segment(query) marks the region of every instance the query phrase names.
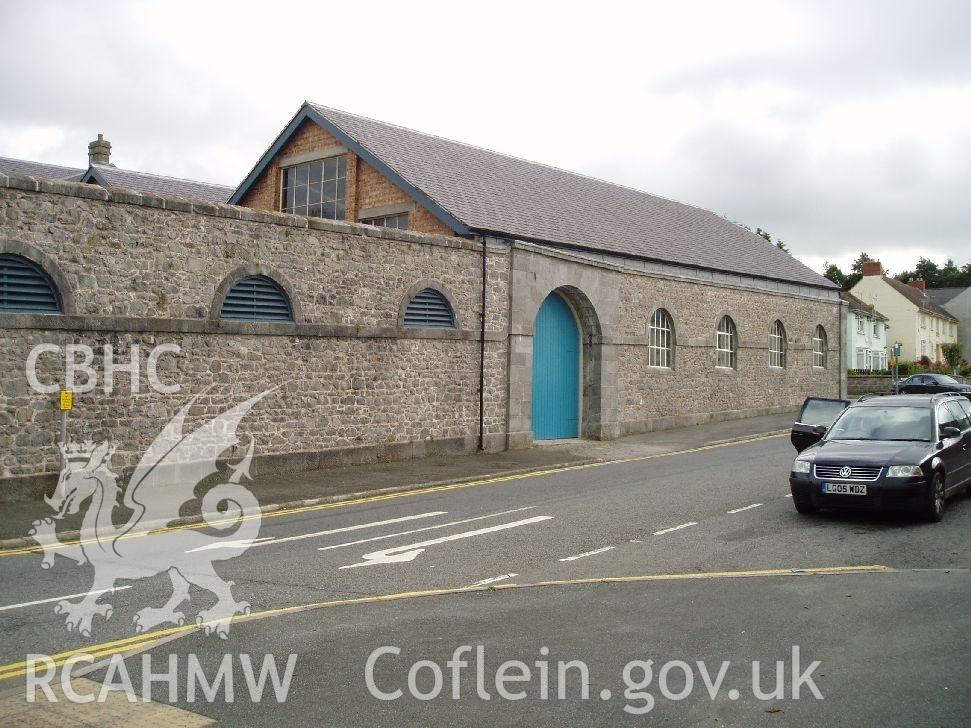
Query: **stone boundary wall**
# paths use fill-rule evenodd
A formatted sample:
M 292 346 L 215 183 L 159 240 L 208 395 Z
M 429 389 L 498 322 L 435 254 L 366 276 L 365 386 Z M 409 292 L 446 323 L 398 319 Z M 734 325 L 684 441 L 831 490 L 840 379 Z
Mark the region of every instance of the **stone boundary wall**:
M 264 390 L 276 387 L 241 423 L 241 440 L 256 439 L 255 472 L 308 469 L 333 464 L 471 450 L 478 446 L 482 247 L 468 240 L 313 219 L 232 206 L 45 179 L 0 175 L 0 252 L 24 255 L 43 267 L 54 279 L 64 299 L 65 316 L 0 312 L 0 495 L 48 487 L 58 471 L 56 395 L 37 394 L 27 384 L 24 362 L 36 344 L 86 344 L 95 349 L 99 389 L 77 394 L 67 429 L 72 440 L 112 440 L 119 445 L 113 461 L 119 470 L 131 467 L 165 423 L 191 396 L 201 395 L 190 415 L 190 427 Z M 506 418 L 504 395 L 508 291 L 506 252 L 500 248 L 489 251 L 484 429 L 489 446 L 503 446 Z M 261 323 L 218 320 L 218 302 L 227 280 L 252 272 L 269 274 L 288 292 L 294 305 L 295 323 Z M 119 362 L 127 363 L 132 344 L 146 351 L 163 342 L 178 344 L 182 354 L 160 358 L 160 379 L 182 387 L 178 394 L 163 395 L 147 389 L 143 367 L 141 392 L 132 393 L 128 373 L 116 373 L 113 391 L 103 392 L 103 346 L 110 343 Z M 407 294 L 418 284 L 439 287 L 455 307 L 457 330 L 404 329 L 399 316 Z M 64 383 L 64 357 L 48 354 L 37 360 L 40 381 Z
M 892 380 L 892 376 L 888 375 L 848 375 L 848 395 L 853 396 L 874 393 L 890 393 Z

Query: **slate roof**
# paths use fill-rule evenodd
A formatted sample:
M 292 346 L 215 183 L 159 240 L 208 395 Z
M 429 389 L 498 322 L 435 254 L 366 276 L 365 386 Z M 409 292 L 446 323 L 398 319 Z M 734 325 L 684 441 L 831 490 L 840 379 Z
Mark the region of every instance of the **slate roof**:
M 78 181 L 86 170 L 82 168 L 74 168 L 31 161 L 0 157 L 0 173 L 11 173 L 37 177 L 42 177 L 65 180 Z
M 920 309 L 931 314 L 949 319 L 956 322 L 959 321 L 953 315 L 932 299 L 927 293 L 907 284 L 890 277 L 885 276 L 884 279 L 888 284 Z
M 874 306 L 863 301 L 847 291 L 840 291 L 839 295 L 841 299 L 847 302 L 850 310 L 856 310 L 863 311 L 872 317 L 884 320 L 889 320 L 888 317 L 876 310 Z
M 926 293 L 935 303 L 944 306 L 957 296 L 967 290 L 967 287 L 953 287 L 949 288 L 928 289 Z
M 157 175 L 130 170 L 120 169 L 111 165 L 92 165 L 84 175 L 83 181 L 88 182 L 93 181 L 107 187 L 118 187 L 160 195 L 176 196 L 222 203 L 226 202 L 234 191 L 233 187 Z
M 837 286 L 754 233 L 709 211 L 594 178 L 307 102 L 233 195 L 232 201 L 237 202 L 304 118 L 315 121 L 459 232 L 493 233 L 519 239 L 797 283 L 832 289 Z

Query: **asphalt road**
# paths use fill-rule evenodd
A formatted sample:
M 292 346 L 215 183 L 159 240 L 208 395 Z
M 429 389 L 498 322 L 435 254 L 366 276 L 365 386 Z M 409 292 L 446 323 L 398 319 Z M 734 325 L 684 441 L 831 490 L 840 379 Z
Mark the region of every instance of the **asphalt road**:
M 281 666 L 291 652 L 299 656 L 287 702 L 188 703 L 184 694 L 174 701 L 190 711 L 232 723 L 429 724 L 603 724 L 656 722 L 671 725 L 961 725 L 971 714 L 971 660 L 971 498 L 952 500 L 942 524 L 863 514 L 798 515 L 791 506 L 786 479 L 793 452 L 783 437 L 671 455 L 389 497 L 264 518 L 258 544 L 215 567 L 260 618 L 233 625 L 225 642 L 193 630 L 147 652 L 152 656 L 197 654 L 213 671 L 224 654 L 276 655 Z M 89 639 L 67 631 L 51 600 L 91 589 L 93 570 L 59 558 L 52 570 L 41 571 L 39 553 L 0 556 L 0 662 L 11 666 L 29 654 L 89 649 L 132 636 L 132 616 L 147 605 L 161 606 L 172 589 L 166 576 L 135 582 L 101 600 L 115 607 L 110 620 L 95 619 Z M 590 673 L 590 697 L 540 698 L 534 679 L 522 700 L 477 697 L 468 672 L 455 700 L 447 680 L 440 697 L 422 702 L 408 695 L 408 666 L 424 658 L 442 666 L 461 645 L 483 645 L 492 671 L 503 660 L 584 660 Z M 649 658 L 656 672 L 669 660 L 685 660 L 693 669 L 694 688 L 682 700 L 667 699 L 655 678 L 647 688 L 656 705 L 645 717 L 623 711 L 646 701 L 624 698 L 624 664 Z M 752 694 L 751 662 L 759 659 L 767 686 L 776 660 L 790 660 L 793 644 L 801 648 L 804 668 L 817 659 L 816 682 L 824 697 L 761 699 Z M 382 702 L 368 693 L 364 678 L 368 654 L 381 645 L 397 645 L 402 655 L 382 657 L 374 674 L 378 685 L 403 688 L 402 698 Z M 492 591 L 416 596 L 388 602 L 359 601 L 366 597 L 465 587 L 482 583 L 500 587 Z M 696 667 L 700 659 L 715 673 L 723 661 L 732 662 L 719 694 L 711 698 Z M 886 569 L 827 575 L 765 571 L 870 565 Z M 183 610 L 189 623 L 214 600 L 195 588 Z M 678 578 L 588 583 L 576 581 L 674 574 Z M 426 666 L 416 685 L 430 690 L 433 669 Z M 319 607 L 282 615 L 261 612 L 306 605 Z M 686 678 L 676 665 L 667 676 L 672 687 Z M 14 668 L 0 668 L 11 685 L 22 679 Z M 758 572 L 741 579 L 720 574 L 740 571 Z M 131 658 L 132 675 L 139 681 L 139 659 Z M 505 588 L 554 581 L 557 585 Z

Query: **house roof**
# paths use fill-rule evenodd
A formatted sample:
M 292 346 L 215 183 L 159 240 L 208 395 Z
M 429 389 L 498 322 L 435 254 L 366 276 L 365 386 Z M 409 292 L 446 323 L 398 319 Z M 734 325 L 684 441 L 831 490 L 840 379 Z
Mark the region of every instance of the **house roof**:
M 829 288 L 837 286 L 754 233 L 711 212 L 609 182 L 326 107 L 306 102 L 229 200 L 236 204 L 300 125 L 308 119 L 320 125 L 460 234 L 487 233 L 556 245 Z
M 111 165 L 95 165 L 90 166 L 81 181 L 86 182 L 94 182 L 106 187 L 119 187 L 152 194 L 178 196 L 215 202 L 225 203 L 233 192 L 233 188 L 228 186 L 194 181 L 117 168 Z
M 66 180 L 78 181 L 85 172 L 84 168 L 75 168 L 32 161 L 0 157 L 0 173 L 13 173 L 36 177 L 43 177 Z
M 890 277 L 884 276 L 883 280 L 920 309 L 928 313 L 957 322 L 958 320 L 949 312 L 931 298 L 926 292 Z
M 888 317 L 876 310 L 874 306 L 865 302 L 848 292 L 844 291 L 840 291 L 839 295 L 841 299 L 847 302 L 850 310 L 862 311 L 874 318 L 885 320 L 889 320 Z
M 969 287 L 952 287 L 950 288 L 945 288 L 927 289 L 926 293 L 937 304 L 944 306 L 957 296 L 966 291 Z

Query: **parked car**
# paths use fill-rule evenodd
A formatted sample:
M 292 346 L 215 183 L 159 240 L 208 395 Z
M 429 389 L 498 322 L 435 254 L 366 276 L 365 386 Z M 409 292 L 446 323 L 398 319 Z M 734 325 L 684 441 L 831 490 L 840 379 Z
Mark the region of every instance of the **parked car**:
M 906 511 L 916 513 L 931 521 L 941 521 L 947 499 L 966 487 L 971 495 L 971 402 L 954 393 L 865 397 L 853 404 L 845 400 L 810 398 L 805 401 L 791 433 L 792 444 L 799 452 L 792 465 L 789 481 L 795 509 L 802 514 L 829 508 L 855 508 Z
M 962 382 L 950 376 L 939 374 L 917 374 L 902 380 L 891 386 L 894 394 L 927 394 L 932 393 L 955 392 L 971 399 L 971 385 Z

